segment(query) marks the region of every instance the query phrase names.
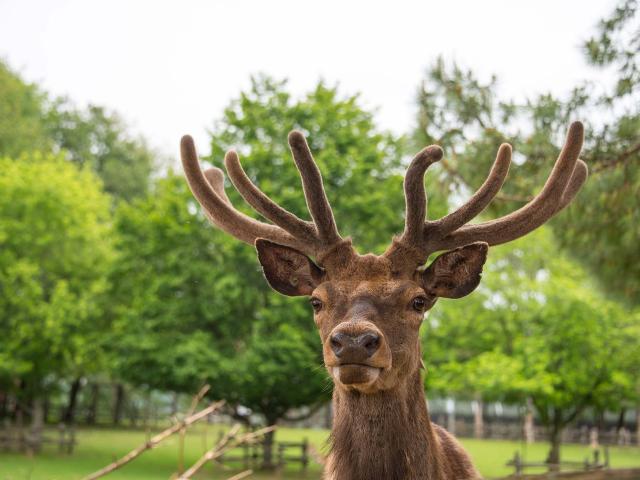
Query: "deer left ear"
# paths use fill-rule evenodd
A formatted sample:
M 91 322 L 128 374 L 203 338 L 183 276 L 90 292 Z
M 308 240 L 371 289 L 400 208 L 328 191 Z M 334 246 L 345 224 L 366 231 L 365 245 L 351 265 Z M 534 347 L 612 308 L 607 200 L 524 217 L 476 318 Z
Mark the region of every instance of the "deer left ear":
M 437 257 L 424 272 L 420 274 L 422 285 L 427 293 L 438 297 L 449 298 L 461 298 L 472 292 L 478 285 L 481 278 L 482 268 L 486 260 L 488 249 L 488 244 L 483 242 L 476 242 L 445 253 Z
M 257 239 L 255 243 L 258 254 L 258 258 L 262 266 L 265 277 L 272 288 L 282 294 L 290 296 L 297 296 L 310 295 L 323 278 L 324 271 L 313 262 L 309 257 L 295 249 L 274 243 L 264 239 Z

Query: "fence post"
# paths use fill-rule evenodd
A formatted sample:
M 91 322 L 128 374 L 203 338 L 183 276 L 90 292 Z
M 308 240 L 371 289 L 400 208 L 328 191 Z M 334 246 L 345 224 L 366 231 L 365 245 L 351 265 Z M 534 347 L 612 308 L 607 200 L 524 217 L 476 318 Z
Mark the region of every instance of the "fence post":
M 609 468 L 610 464 L 609 450 L 609 446 L 605 444 L 604 449 L 604 468 L 607 469 Z
M 284 470 L 285 466 L 285 457 L 284 457 L 286 446 L 282 444 L 278 444 L 278 467 L 282 470 Z
M 301 458 L 303 471 L 306 472 L 309 462 L 309 452 L 308 454 L 309 445 L 307 437 L 303 437 L 302 448 L 302 454 Z
M 65 453 L 64 430 L 65 427 L 63 423 L 58 424 L 59 443 L 58 448 L 60 453 Z
M 250 449 L 250 445 L 246 443 L 244 444 L 243 445 L 243 463 L 245 470 L 248 470 L 250 467 L 251 454 Z
M 75 446 L 76 441 L 75 437 L 76 433 L 75 428 L 73 426 L 68 428 L 68 441 L 67 450 L 68 454 L 72 454 Z

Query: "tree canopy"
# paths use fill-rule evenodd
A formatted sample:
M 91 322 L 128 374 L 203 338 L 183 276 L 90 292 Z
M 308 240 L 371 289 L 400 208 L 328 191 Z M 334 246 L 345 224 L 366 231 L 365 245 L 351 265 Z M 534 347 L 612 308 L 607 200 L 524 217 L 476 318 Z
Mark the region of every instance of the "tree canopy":
M 4 390 L 38 393 L 47 388 L 46 382 L 53 382 L 62 377 L 89 372 L 101 367 L 101 336 L 105 332 L 104 309 L 105 275 L 113 259 L 109 198 L 102 190 L 101 184 L 91 172 L 81 169 L 58 156 L 33 153 L 14 160 L 6 158 L 0 160 L 0 266 L 0 328 L 3 333 L 0 340 L 0 381 Z

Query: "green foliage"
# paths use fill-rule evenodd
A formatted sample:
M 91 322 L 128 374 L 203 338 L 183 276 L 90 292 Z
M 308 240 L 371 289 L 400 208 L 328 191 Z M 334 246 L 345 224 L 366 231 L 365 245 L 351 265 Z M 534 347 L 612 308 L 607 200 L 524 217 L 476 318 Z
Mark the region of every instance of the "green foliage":
M 353 237 L 355 244 L 363 250 L 381 253 L 389 243 L 392 235 L 402 230 L 404 205 L 402 190 L 403 166 L 400 142 L 389 133 L 380 131 L 376 128 L 372 114 L 361 107 L 357 95 L 341 97 L 337 89 L 321 83 L 299 100 L 292 99 L 286 89 L 286 83 L 266 77 L 252 78 L 251 89 L 232 102 L 212 131 L 212 163 L 220 161 L 226 149 L 237 148 L 248 175 L 271 197 L 300 217 L 308 217 L 299 178 L 286 142 L 289 131 L 299 129 L 306 134 L 315 158 L 324 176 L 325 189 L 335 213 L 338 226 L 342 233 Z M 432 210 L 442 213 L 443 200 L 441 196 L 432 203 Z M 233 198 L 239 206 L 242 202 L 234 192 Z
M 101 296 L 106 288 L 106 274 L 113 256 L 109 199 L 102 191 L 99 181 L 88 170 L 82 170 L 58 157 L 34 153 L 15 160 L 5 158 L 0 160 L 0 263 L 0 329 L 3 333 L 0 339 L 0 384 L 11 391 L 20 379 L 22 392 L 39 391 L 46 387 L 45 381 L 52 381 L 61 376 L 83 373 L 101 367 L 101 336 L 105 329 Z
M 154 162 L 154 154 L 147 146 L 143 139 L 132 137 L 127 131 L 127 127 L 117 114 L 97 105 L 90 105 L 85 109 L 80 109 L 67 99 L 61 98 L 53 99 L 37 85 L 27 83 L 5 63 L 0 60 L 0 155 L 16 159 L 23 152 L 40 151 L 64 152 L 64 156 L 78 165 L 88 165 L 102 180 L 105 191 L 117 198 L 129 200 L 146 192 Z
M 597 34 L 584 43 L 584 47 L 587 58 L 593 65 L 601 67 L 614 66 L 619 74 L 612 95 L 606 97 L 609 101 L 614 101 L 616 97 L 621 97 L 637 92 L 637 86 L 640 82 L 640 70 L 637 56 L 640 49 L 640 25 L 638 21 L 638 0 L 625 0 L 620 2 L 609 17 L 601 20 L 598 26 Z
M 51 108 L 49 114 L 49 133 L 58 148 L 64 150 L 71 161 L 80 165 L 86 165 L 99 175 L 103 182 L 105 190 L 116 198 L 129 200 L 142 195 L 147 191 L 154 163 L 154 154 L 142 138 L 134 138 L 127 131 L 127 127 L 117 113 L 107 111 L 104 107 L 90 105 L 84 110 L 79 110 L 67 100 L 58 99 Z
M 43 121 L 44 113 L 43 105 L 47 97 L 37 85 L 25 83 L 19 75 L 0 59 L 0 155 L 15 158 L 21 153 L 26 151 L 43 149 L 51 145 L 47 133 L 47 129 Z
M 236 272 L 225 272 L 223 268 L 225 253 L 224 247 L 215 239 L 221 239 L 221 234 L 207 225 L 183 179 L 172 174 L 156 183 L 155 189 L 148 197 L 120 205 L 116 217 L 119 256 L 111 276 L 114 324 L 113 356 L 117 371 L 122 377 L 135 384 L 149 385 L 155 388 L 193 392 L 219 367 L 219 350 L 229 350 L 235 336 L 243 331 L 234 331 L 234 317 L 243 314 L 237 303 L 227 304 L 219 293 L 226 289 L 238 296 Z
M 445 148 L 444 173 L 440 179 L 455 191 L 454 198 L 465 197 L 479 187 L 489 171 L 500 143 L 509 142 L 515 147 L 514 164 L 502 191 L 489 208 L 490 215 L 503 215 L 522 206 L 541 188 L 558 153 L 570 121 L 581 118 L 586 124 L 586 139 L 582 157 L 589 165 L 591 176 L 571 206 L 550 223 L 562 247 L 585 266 L 600 282 L 600 288 L 634 306 L 640 299 L 640 261 L 636 242 L 640 234 L 640 212 L 636 206 L 640 186 L 640 96 L 637 57 L 640 24 L 635 1 L 624 1 L 611 17 L 602 21 L 597 36 L 585 43 L 587 58 L 596 66 L 614 68 L 618 81 L 613 93 L 599 91 L 596 85 L 586 81 L 577 86 L 564 98 L 557 98 L 550 94 L 542 94 L 522 104 L 500 99 L 494 78 L 485 83 L 476 79 L 473 73 L 455 65 L 447 66 L 441 58 L 429 70 L 418 94 L 419 113 L 414 139 L 417 143 L 441 143 Z
M 427 320 L 424 338 L 428 388 L 445 394 L 471 398 L 479 396 L 489 401 L 499 400 L 522 405 L 526 398 L 531 398 L 542 422 L 551 429 L 561 429 L 590 407 L 599 411 L 633 407 L 637 399 L 639 314 L 625 310 L 599 293 L 579 266 L 559 253 L 549 230 L 543 229 L 510 245 L 491 249 L 481 287 L 466 299 L 437 306 Z

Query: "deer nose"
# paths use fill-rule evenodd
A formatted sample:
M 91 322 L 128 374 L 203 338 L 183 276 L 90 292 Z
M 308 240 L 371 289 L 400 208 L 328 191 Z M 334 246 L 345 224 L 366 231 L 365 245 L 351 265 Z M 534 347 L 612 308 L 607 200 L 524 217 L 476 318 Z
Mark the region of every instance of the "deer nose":
M 342 332 L 336 332 L 330 336 L 330 346 L 337 358 L 346 363 L 356 363 L 363 362 L 370 358 L 380 348 L 380 337 L 377 333 L 371 332 L 367 332 L 355 335 Z

